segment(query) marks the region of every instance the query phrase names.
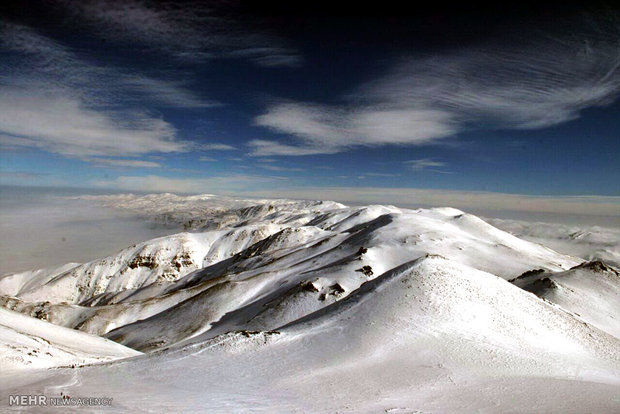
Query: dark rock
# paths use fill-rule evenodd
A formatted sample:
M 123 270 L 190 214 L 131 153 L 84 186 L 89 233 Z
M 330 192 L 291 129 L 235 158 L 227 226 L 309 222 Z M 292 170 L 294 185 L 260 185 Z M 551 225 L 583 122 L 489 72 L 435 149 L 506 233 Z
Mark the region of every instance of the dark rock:
M 157 267 L 158 265 L 154 257 L 150 256 L 141 256 L 139 255 L 135 257 L 134 258 L 128 265 L 129 268 L 134 269 L 138 267 L 146 267 L 152 270 L 153 269 Z
M 329 286 L 330 291 L 330 295 L 332 295 L 336 296 L 341 294 L 345 292 L 345 290 L 339 283 L 335 283 L 334 285 Z
M 354 270 L 357 272 L 360 272 L 369 277 L 373 275 L 373 271 L 371 267 L 372 266 L 366 265 L 359 269 Z
M 302 289 L 306 291 L 313 292 L 319 292 L 319 290 L 313 283 L 313 282 L 308 281 L 302 285 Z
M 513 279 L 508 280 L 509 282 L 513 282 L 513 281 L 537 275 L 545 272 L 545 269 L 531 269 L 533 270 L 529 270 L 523 273 L 519 276 Z
M 620 275 L 617 271 L 604 263 L 602 261 L 596 260 L 597 261 L 585 262 L 571 268 L 571 270 L 578 269 L 585 269 L 590 270 L 596 272 L 611 272 L 617 275 Z

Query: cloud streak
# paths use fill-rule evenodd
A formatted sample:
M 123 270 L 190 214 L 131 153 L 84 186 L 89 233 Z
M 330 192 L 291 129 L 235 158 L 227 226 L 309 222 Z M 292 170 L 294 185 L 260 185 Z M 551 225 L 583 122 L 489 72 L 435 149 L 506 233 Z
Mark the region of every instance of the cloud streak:
M 265 165 L 260 165 L 261 168 L 266 169 L 272 171 L 276 171 L 295 172 L 304 171 L 304 169 L 303 168 L 291 167 L 286 167 L 274 165 L 270 165 L 269 164 Z
M 586 25 L 576 23 L 570 28 L 573 33 L 555 36 L 535 30 L 526 35 L 510 36 L 463 50 L 449 51 L 430 56 L 414 56 L 400 60 L 381 78 L 365 84 L 341 99 L 342 103 L 334 105 L 302 102 L 281 102 L 269 106 L 265 113 L 255 118 L 256 125 L 293 137 L 294 142 L 285 144 L 276 141 L 256 140 L 249 143 L 254 156 L 327 154 L 344 151 L 352 147 L 387 145 L 420 145 L 432 143 L 468 130 L 491 129 L 533 129 L 549 127 L 578 118 L 583 109 L 611 104 L 620 94 L 620 27 L 618 20 L 610 17 L 609 21 Z
M 237 148 L 233 146 L 228 144 L 218 143 L 209 143 L 207 144 L 202 144 L 198 147 L 202 150 L 207 151 L 232 151 L 237 150 Z
M 128 116 L 126 112 L 120 113 L 113 111 L 97 111 L 84 107 L 80 100 L 56 95 L 38 94 L 34 92 L 13 91 L 2 89 L 3 97 L 0 101 L 0 144 L 15 146 L 32 147 L 69 156 L 104 155 L 118 156 L 139 155 L 154 152 L 165 153 L 187 151 L 190 147 L 189 143 L 175 140 L 175 130 L 171 125 L 160 119 L 138 112 L 134 112 Z
M 126 168 L 159 168 L 163 166 L 159 163 L 150 161 L 131 159 L 120 159 L 98 158 L 90 157 L 92 158 L 82 158 L 83 161 L 92 163 L 101 166 L 106 166 Z
M 146 49 L 169 55 L 182 61 L 199 62 L 215 58 L 246 59 L 261 67 L 300 67 L 303 63 L 303 59 L 299 52 L 290 46 L 281 38 L 263 31 L 253 31 L 248 28 L 257 22 L 238 20 L 225 11 L 230 4 L 187 2 L 180 6 L 173 1 L 147 2 L 132 0 L 117 1 L 79 0 L 60 0 L 66 12 L 75 17 L 75 22 L 81 24 L 86 23 L 104 38 L 121 43 L 129 41 L 136 47 L 141 46 Z
M 90 61 L 88 54 L 80 51 L 82 55 L 70 48 L 26 26 L 4 22 L 0 22 L 0 48 L 13 53 L 4 58 L 0 65 L 1 71 L 7 84 L 25 89 L 32 88 L 47 90 L 61 91 L 89 102 L 93 105 L 108 106 L 121 104 L 126 105 L 138 105 L 145 101 L 154 106 L 196 109 L 220 106 L 221 103 L 199 97 L 188 88 L 184 81 L 154 78 L 134 71 L 126 71 L 112 64 L 96 64 Z M 169 71 L 168 77 L 176 75 L 175 71 Z
M 194 144 L 176 139 L 176 128 L 141 104 L 189 109 L 215 106 L 214 102 L 203 100 L 183 87 L 182 83 L 129 74 L 113 66 L 104 66 L 88 63 L 69 48 L 27 27 L 9 23 L 0 23 L 1 47 L 9 53 L 0 65 L 4 85 L 0 85 L 0 144 L 11 147 L 32 147 L 72 157 L 91 156 L 133 156 L 156 152 L 165 153 L 188 151 Z
M 418 159 L 405 161 L 404 164 L 408 166 L 411 170 L 416 171 L 430 170 L 437 172 L 445 172 L 437 169 L 438 168 L 444 167 L 447 165 L 443 162 L 428 158 L 424 158 L 422 159 Z

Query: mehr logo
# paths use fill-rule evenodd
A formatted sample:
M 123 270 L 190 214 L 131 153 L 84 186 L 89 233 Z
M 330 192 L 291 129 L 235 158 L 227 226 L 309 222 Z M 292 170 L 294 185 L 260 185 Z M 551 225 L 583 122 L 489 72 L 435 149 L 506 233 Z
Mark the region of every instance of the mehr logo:
M 72 397 L 61 392 L 61 397 L 53 397 L 42 395 L 9 395 L 9 405 L 12 406 L 92 406 L 111 406 L 113 398 L 107 397 Z
M 9 395 L 9 406 L 43 406 L 47 405 L 47 397 L 43 395 Z

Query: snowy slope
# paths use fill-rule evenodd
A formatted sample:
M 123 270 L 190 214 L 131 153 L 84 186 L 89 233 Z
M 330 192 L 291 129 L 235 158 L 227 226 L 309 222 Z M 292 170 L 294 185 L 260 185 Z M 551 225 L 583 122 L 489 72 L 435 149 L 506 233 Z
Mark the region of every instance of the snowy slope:
M 25 315 L 0 309 L 12 316 L 0 340 L 15 369 L 31 360 L 38 331 L 44 332 L 55 350 L 31 366 L 52 366 L 98 362 L 149 352 L 130 359 L 76 369 L 37 371 L 36 378 L 0 373 L 0 405 L 8 393 L 65 391 L 75 395 L 106 395 L 114 397 L 113 411 L 181 411 L 344 412 L 614 412 L 620 410 L 620 344 L 617 317 L 620 290 L 617 271 L 602 263 L 587 263 L 496 228 L 480 218 L 452 208 L 408 209 L 380 205 L 351 207 L 331 202 L 279 200 L 239 200 L 209 195 L 185 197 L 165 194 L 146 196 L 122 195 L 96 198 L 113 207 L 139 212 L 148 218 L 191 230 L 131 246 L 112 256 L 86 263 L 0 276 L 0 306 Z M 618 243 L 611 235 L 606 249 Z M 98 334 L 116 342 L 83 333 Z
M 567 271 L 554 273 L 536 271 L 528 273 L 512 281 L 516 285 L 548 301 L 558 305 L 565 310 L 574 314 L 586 322 L 603 330 L 620 339 L 620 274 L 614 269 L 601 262 L 597 261 L 581 264 Z
M 270 412 L 477 412 L 613 412 L 620 409 L 617 392 L 620 381 L 620 347 L 617 339 L 582 322 L 498 277 L 440 257 L 430 256 L 406 263 L 368 282 L 346 298 L 300 320 L 271 332 L 234 332 L 205 340 L 199 336 L 189 345 L 142 356 L 125 362 L 82 368 L 75 372 L 62 371 L 42 373 L 37 382 L 23 378 L 12 383 L 0 377 L 0 384 L 9 391 L 24 389 L 43 392 L 56 384 L 66 384 L 63 390 L 75 395 L 113 395 L 116 411 L 134 410 L 147 404 L 150 411 L 220 412 L 239 411 Z
M 107 361 L 139 355 L 139 352 L 103 338 L 61 327 L 27 316 L 8 310 L 0 308 L 0 362 L 3 370 L 29 369 L 65 365 L 73 365 Z
M 491 226 L 477 217 L 449 208 L 408 210 L 389 206 L 346 207 L 330 202 L 296 202 L 275 200 L 264 204 L 228 209 L 215 208 L 205 220 L 210 223 L 233 222 L 233 226 L 194 233 L 183 233 L 156 239 L 125 249 L 116 255 L 65 270 L 40 271 L 0 277 L 0 302 L 3 306 L 65 326 L 108 337 L 143 351 L 173 344 L 209 330 L 215 335 L 233 329 L 271 329 L 299 318 L 344 297 L 364 282 L 402 263 L 429 253 L 443 255 L 467 265 L 508 278 L 513 278 L 535 266 L 555 271 L 567 269 L 579 263 L 578 259 L 559 254 L 540 245 L 522 240 Z
M 205 291 L 156 315 L 110 332 L 107 337 L 143 351 L 151 350 L 159 346 L 167 346 L 212 328 L 214 324 L 220 323 L 214 333 L 243 328 L 260 329 L 272 329 L 283 323 L 290 322 L 345 296 L 368 279 L 423 254 L 449 254 L 454 260 L 505 276 L 517 274 L 534 263 L 557 271 L 579 263 L 571 258 L 557 254 L 541 246 L 520 240 L 496 229 L 474 217 L 452 209 L 408 211 L 382 207 L 368 207 L 346 212 L 339 211 L 312 222 L 314 226 L 304 226 L 304 232 L 280 233 L 257 244 L 233 257 L 230 263 L 218 264 L 177 280 L 175 290 L 207 282 L 209 287 Z M 273 244 L 292 246 L 275 250 Z
M 552 223 L 532 222 L 514 220 L 490 218 L 485 220 L 491 224 L 520 238 L 542 244 L 559 252 L 580 257 L 589 261 L 601 260 L 613 266 L 620 267 L 620 228 L 614 227 L 588 226 L 581 226 Z

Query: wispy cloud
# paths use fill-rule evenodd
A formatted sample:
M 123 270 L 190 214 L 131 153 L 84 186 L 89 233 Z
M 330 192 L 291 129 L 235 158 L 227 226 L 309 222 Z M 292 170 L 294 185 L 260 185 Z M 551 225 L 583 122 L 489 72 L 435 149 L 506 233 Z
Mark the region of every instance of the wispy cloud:
M 210 143 L 206 144 L 201 144 L 199 145 L 199 149 L 206 151 L 230 151 L 237 150 L 237 148 L 231 145 L 220 143 Z
M 280 171 L 293 172 L 304 171 L 304 169 L 303 168 L 291 167 L 286 167 L 274 165 L 260 165 L 261 168 L 273 171 Z
M 92 163 L 99 166 L 106 166 L 126 168 L 159 168 L 163 166 L 159 163 L 150 161 L 131 159 L 114 159 L 106 158 L 86 157 L 81 159 L 86 162 Z
M 186 151 L 192 148 L 192 144 L 176 139 L 176 131 L 173 126 L 141 104 L 147 100 L 149 106 L 156 105 L 189 108 L 202 108 L 214 105 L 211 101 L 203 100 L 184 88 L 182 83 L 151 78 L 147 76 L 130 75 L 113 66 L 100 66 L 89 63 L 69 48 L 27 27 L 8 23 L 0 23 L 0 47 L 9 52 L 0 64 L 4 86 L 0 84 L 0 143 L 8 146 L 34 147 L 68 156 L 102 155 L 106 156 L 132 156 L 157 152 L 164 153 Z
M 377 177 L 396 177 L 400 176 L 400 174 L 388 173 L 377 173 L 369 172 L 371 173 L 367 173 L 363 174 L 366 176 Z
M 256 22 L 240 21 L 225 11 L 230 8 L 231 4 L 212 2 L 186 2 L 181 6 L 172 1 L 150 2 L 135 0 L 116 1 L 82 0 L 60 0 L 67 12 L 76 17 L 75 22 L 79 24 L 87 24 L 104 38 L 120 42 L 132 41 L 133 47 L 141 47 L 172 56 L 184 61 L 202 61 L 214 58 L 231 58 L 246 59 L 260 66 L 269 67 L 299 67 L 303 62 L 302 56 L 283 39 L 263 30 L 250 29 Z
M 175 129 L 163 120 L 135 111 L 129 114 L 125 112 L 94 110 L 85 107 L 80 100 L 51 94 L 20 91 L 2 88 L 2 99 L 0 99 L 0 143 L 15 146 L 33 147 L 70 156 L 100 155 L 123 156 L 139 155 L 154 152 L 164 153 L 186 151 L 191 147 L 189 143 L 175 140 Z
M 437 169 L 447 165 L 443 162 L 428 158 L 421 159 L 409 160 L 404 162 L 411 170 L 415 171 L 430 170 L 440 172 L 444 172 Z
M 254 139 L 248 142 L 248 146 L 250 147 L 250 155 L 259 157 L 275 155 L 290 156 L 311 155 L 341 152 L 341 148 L 336 148 L 318 147 L 308 145 L 304 146 L 282 144 L 275 141 Z
M 287 103 L 272 107 L 267 113 L 256 118 L 256 125 L 268 127 L 279 132 L 284 132 L 295 135 L 306 144 L 302 147 L 284 146 L 267 141 L 254 140 L 249 143 L 254 149 L 253 155 L 304 155 L 316 153 L 334 153 L 358 145 L 374 146 L 384 144 L 418 144 L 427 143 L 437 138 L 453 134 L 457 131 L 451 124 L 450 115 L 444 112 L 433 110 L 395 109 L 387 109 L 382 110 L 361 108 L 350 109 L 294 103 Z
M 162 79 L 126 70 L 112 64 L 94 64 L 85 51 L 76 51 L 26 26 L 4 22 L 0 22 L 0 48 L 14 53 L 5 57 L 0 64 L 3 76 L 7 84 L 25 89 L 31 88 L 35 89 L 60 91 L 88 102 L 93 106 L 130 105 L 138 105 L 146 101 L 152 106 L 173 107 L 188 109 L 195 109 L 220 106 L 219 102 L 202 98 L 191 91 L 184 80 L 175 80 L 174 76 L 183 77 L 173 71 L 168 71 L 168 79 Z
M 611 104 L 620 95 L 620 28 L 617 19 L 604 22 L 575 23 L 571 28 L 571 34 L 553 35 L 535 30 L 527 35 L 509 36 L 475 47 L 428 56 L 413 56 L 399 61 L 381 78 L 365 84 L 341 99 L 342 103 L 338 105 L 301 102 L 281 102 L 269 106 L 264 114 L 256 117 L 254 124 L 294 137 L 292 145 L 263 139 L 250 142 L 254 155 L 303 155 L 340 152 L 355 146 L 404 145 L 420 145 L 438 141 L 466 130 L 477 129 L 531 129 L 548 127 L 578 118 L 583 109 Z
M 201 156 L 200 158 L 199 156 L 199 161 L 204 162 L 217 162 L 217 159 L 210 157 L 205 156 Z
M 301 67 L 303 64 L 303 60 L 300 54 L 295 49 L 283 47 L 254 47 L 250 48 L 234 50 L 226 55 L 230 57 L 245 58 L 260 66 L 267 67 Z
M 126 75 L 119 78 L 119 87 L 123 88 L 124 92 L 132 95 L 136 98 L 135 101 L 140 102 L 140 97 L 146 97 L 150 98 L 150 102 L 163 107 L 171 107 L 187 109 L 195 109 L 219 107 L 223 106 L 223 104 L 214 100 L 204 99 L 191 92 L 187 86 L 185 81 L 156 79 L 148 76 L 140 76 Z

